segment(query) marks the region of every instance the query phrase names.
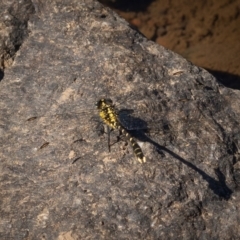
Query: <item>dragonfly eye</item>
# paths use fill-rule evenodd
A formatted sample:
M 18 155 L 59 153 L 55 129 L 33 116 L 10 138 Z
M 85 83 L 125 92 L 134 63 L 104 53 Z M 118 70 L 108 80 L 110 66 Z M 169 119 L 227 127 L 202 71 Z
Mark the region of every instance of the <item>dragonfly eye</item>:
M 101 99 L 95 103 L 96 108 L 99 109 L 100 109 L 104 108 L 108 106 L 108 107 L 113 105 L 113 103 L 111 99 L 107 99 L 103 98 L 104 99 Z
M 98 109 L 100 109 L 102 105 L 102 99 L 100 100 L 95 103 L 95 107 Z
M 105 103 L 105 99 L 101 98 L 103 99 L 98 100 L 95 104 L 96 108 L 98 109 L 102 109 L 102 108 Z
M 105 103 L 105 104 L 109 105 L 113 105 L 113 101 L 110 99 L 103 99 Z

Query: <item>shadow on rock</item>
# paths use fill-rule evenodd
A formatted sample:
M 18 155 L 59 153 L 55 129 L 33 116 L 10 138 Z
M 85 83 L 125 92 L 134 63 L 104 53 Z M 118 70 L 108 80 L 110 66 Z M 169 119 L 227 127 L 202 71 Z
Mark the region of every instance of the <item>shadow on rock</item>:
M 109 7 L 117 9 L 123 11 L 131 11 L 135 12 L 142 11 L 146 10 L 149 5 L 154 1 L 152 0 L 130 0 L 132 1 L 126 0 L 118 0 L 114 1 L 106 0 L 100 0 L 98 1 L 105 5 Z
M 0 68 L 0 82 L 4 77 L 4 73 Z
M 221 83 L 225 86 L 229 88 L 236 89 L 240 90 L 240 76 L 238 75 L 233 74 L 226 72 L 214 70 L 209 69 L 205 69 L 209 72 Z
M 148 142 L 156 147 L 157 150 L 159 154 L 163 155 L 162 151 L 166 152 L 179 161 L 195 171 L 202 176 L 203 179 L 208 182 L 209 188 L 218 196 L 222 199 L 228 200 L 233 192 L 232 191 L 226 184 L 226 180 L 224 175 L 219 168 L 215 169 L 215 172 L 218 177 L 218 180 L 216 180 L 210 176 L 202 170 L 197 167 L 192 163 L 186 160 L 167 148 L 163 146 L 162 146 L 151 139 L 143 133 L 141 133 L 141 136 L 136 138 L 142 141 Z

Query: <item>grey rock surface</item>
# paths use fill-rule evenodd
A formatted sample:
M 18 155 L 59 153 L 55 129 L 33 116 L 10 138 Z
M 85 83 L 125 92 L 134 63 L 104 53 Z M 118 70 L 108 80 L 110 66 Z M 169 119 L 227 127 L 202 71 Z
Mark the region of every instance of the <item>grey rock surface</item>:
M 14 59 L 16 53 L 19 49 L 23 42 L 28 36 L 28 30 L 27 25 L 30 17 L 35 11 L 33 4 L 30 0 L 23 0 L 19 1 L 11 0 L 6 1 L 1 1 L 0 16 L 0 60 L 1 58 L 0 65 L 0 81 L 3 77 L 3 70 L 11 66 Z
M 208 72 L 191 64 L 180 56 L 148 40 L 129 27 L 127 23 L 110 10 L 91 0 L 64 0 L 42 1 L 33 0 L 31 4 L 35 12 L 27 22 L 28 35 L 23 41 L 11 66 L 4 71 L 4 77 L 0 83 L 0 161 L 1 177 L 0 239 L 237 239 L 240 234 L 239 193 L 240 175 L 239 148 L 240 144 L 239 111 L 240 98 L 239 91 L 228 89 L 218 84 Z M 138 164 L 130 146 L 114 130 L 110 135 L 112 142 L 119 140 L 108 149 L 107 142 L 108 136 L 98 129 L 99 121 L 94 105 L 97 100 L 104 97 L 111 98 L 119 108 L 133 109 L 140 119 L 149 125 L 149 131 L 138 130 L 131 132 L 140 143 L 147 160 L 145 164 Z

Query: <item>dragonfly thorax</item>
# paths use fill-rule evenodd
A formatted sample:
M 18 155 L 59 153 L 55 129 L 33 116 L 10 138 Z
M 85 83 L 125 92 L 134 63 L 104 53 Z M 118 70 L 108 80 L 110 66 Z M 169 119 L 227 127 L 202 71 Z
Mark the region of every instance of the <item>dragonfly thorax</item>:
M 99 115 L 102 120 L 109 126 L 114 129 L 117 129 L 119 126 L 118 116 L 117 111 L 115 108 L 111 99 L 100 99 L 96 104 L 97 107 L 99 111 Z

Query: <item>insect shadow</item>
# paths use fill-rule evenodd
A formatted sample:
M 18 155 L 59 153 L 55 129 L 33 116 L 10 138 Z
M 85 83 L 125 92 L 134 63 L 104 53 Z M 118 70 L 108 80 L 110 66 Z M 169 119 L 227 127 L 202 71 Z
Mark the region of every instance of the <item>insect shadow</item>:
M 179 161 L 195 171 L 202 176 L 203 179 L 207 182 L 210 189 L 217 195 L 222 199 L 228 200 L 233 192 L 226 184 L 226 179 L 224 175 L 219 168 L 214 169 L 217 176 L 219 180 L 216 180 L 205 172 L 193 164 L 167 148 L 159 144 L 150 138 L 148 135 L 150 129 L 148 126 L 147 122 L 138 117 L 137 118 L 130 115 L 133 110 L 124 110 L 123 115 L 119 114 L 119 120 L 133 137 L 143 142 L 147 142 L 153 145 L 161 156 L 164 156 L 163 152 L 167 153 Z M 163 126 L 166 131 L 170 130 L 170 125 L 166 122 Z M 128 120 L 128 126 L 131 121 L 131 127 L 126 128 L 126 123 Z

